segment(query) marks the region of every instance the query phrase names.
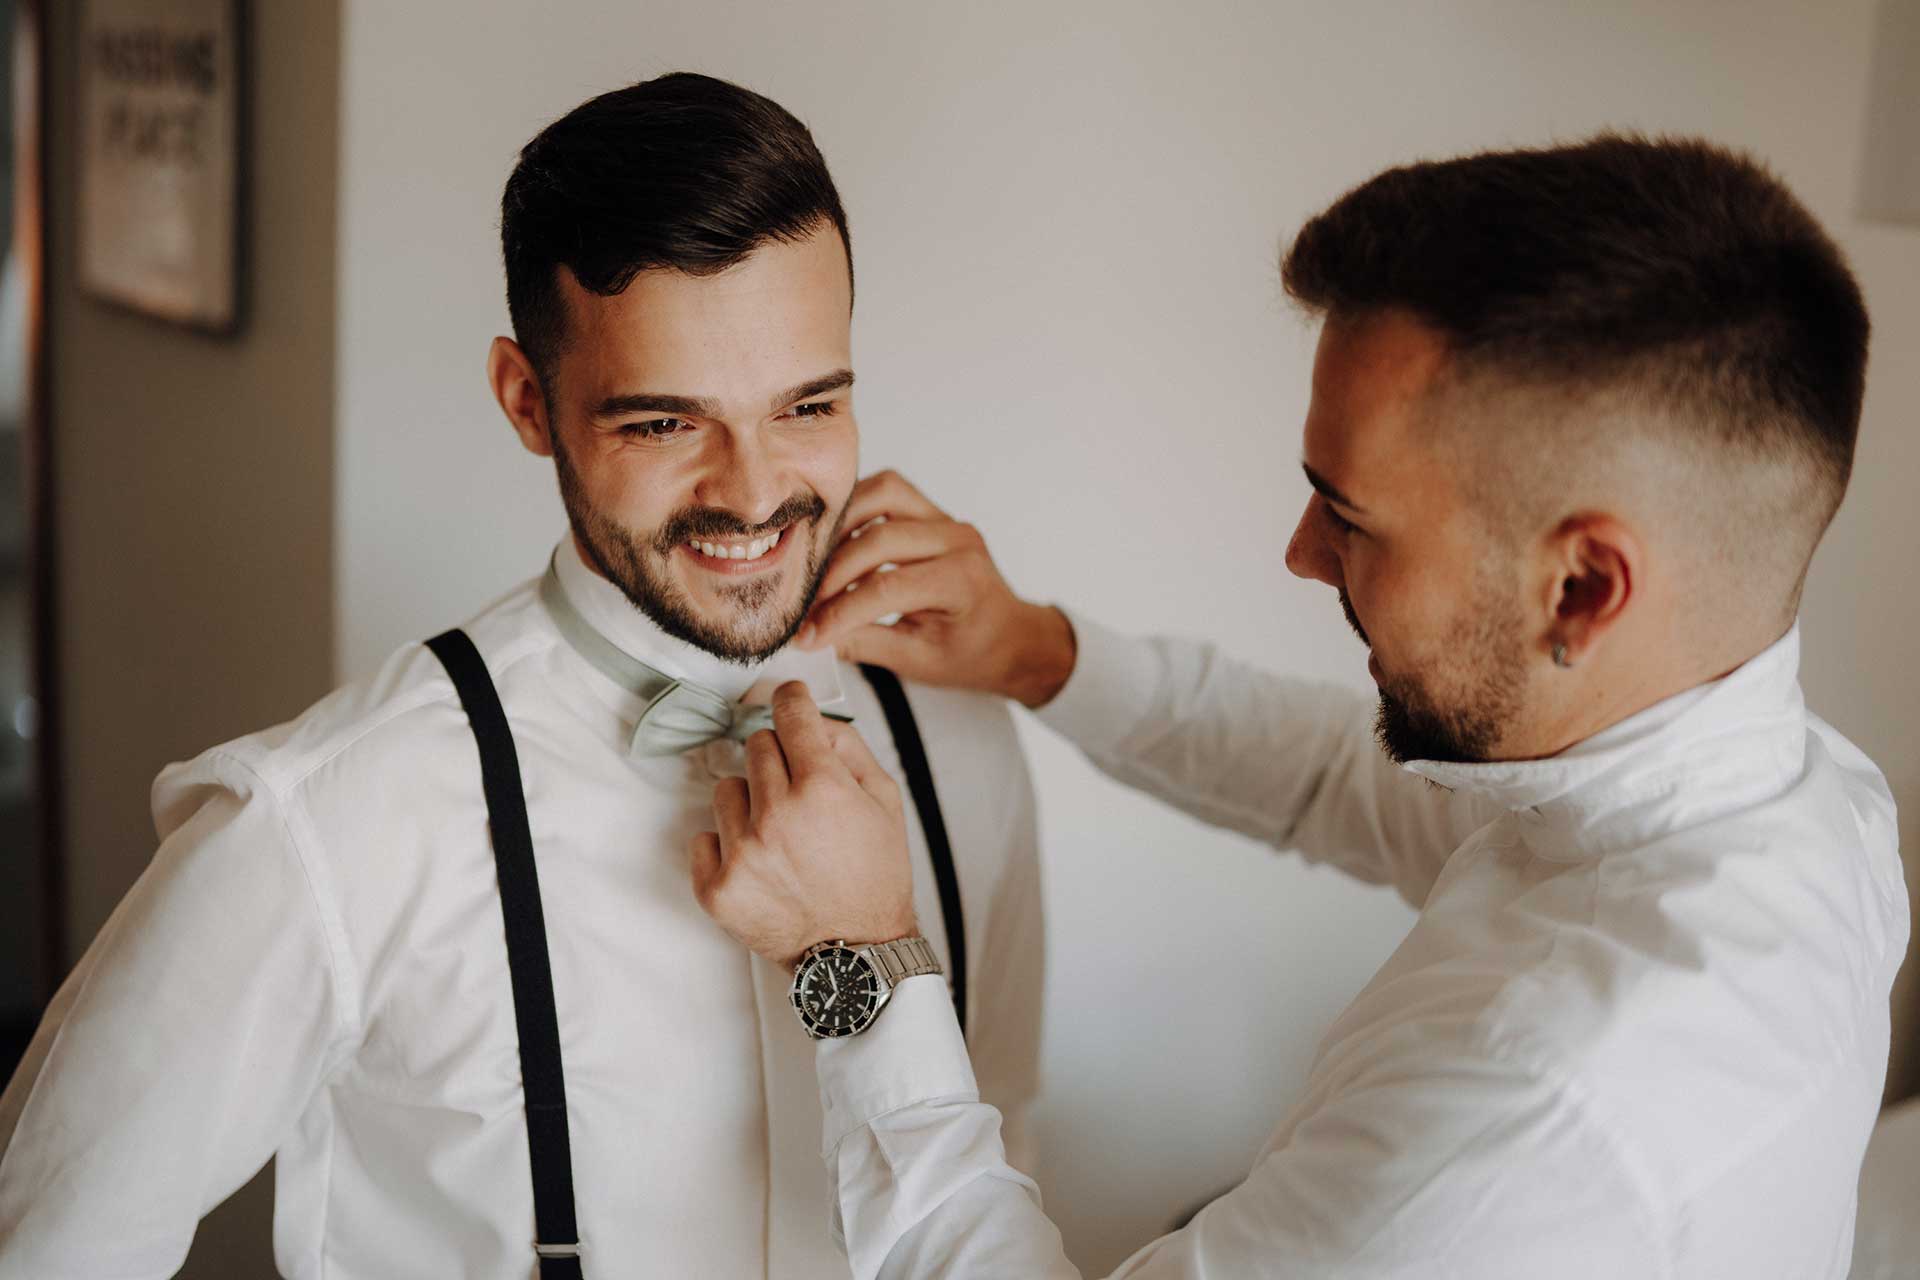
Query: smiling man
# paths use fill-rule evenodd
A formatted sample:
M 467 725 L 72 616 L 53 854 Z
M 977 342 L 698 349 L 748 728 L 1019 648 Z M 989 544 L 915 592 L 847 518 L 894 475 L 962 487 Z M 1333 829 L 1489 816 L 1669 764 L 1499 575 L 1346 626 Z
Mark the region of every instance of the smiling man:
M 63 988 L 0 1106 L 0 1277 L 170 1277 L 204 1214 L 276 1154 L 275 1252 L 281 1274 L 294 1278 L 827 1277 L 846 1271 L 819 1208 L 828 1199 L 808 1041 L 778 967 L 749 959 L 700 911 L 688 886 L 687 841 L 707 821 L 714 785 L 744 769 L 743 740 L 766 719 L 764 690 L 797 678 L 913 790 L 897 883 L 933 935 L 894 972 L 943 970 L 989 1097 L 1016 1118 L 1035 1089 L 1042 938 L 1033 794 L 1007 709 L 998 699 L 901 683 L 788 645 L 819 589 L 835 537 L 873 518 L 857 501 L 848 223 L 824 161 L 801 122 L 765 98 L 708 77 L 676 74 L 587 101 L 526 144 L 504 192 L 501 227 L 512 330 L 487 353 L 490 386 L 524 448 L 553 460 L 569 528 L 537 575 L 456 631 L 404 650 L 295 720 L 166 770 L 153 790 L 161 850 Z M 853 1006 L 829 981 L 816 999 L 831 1022 Z
M 1322 1039 L 1305 1088 L 1241 1185 L 1121 1267 L 1124 1277 L 1539 1280 L 1845 1276 L 1860 1162 L 1887 1066 L 1889 989 L 1909 937 L 1892 799 L 1874 764 L 1802 703 L 1797 615 L 1811 555 L 1844 494 L 1860 419 L 1869 326 L 1859 291 L 1836 247 L 1781 183 L 1751 161 L 1704 143 L 1605 136 L 1581 145 L 1413 165 L 1368 181 L 1305 225 L 1283 266 L 1289 293 L 1324 319 L 1302 445 L 1312 494 L 1286 554 L 1293 572 L 1328 584 L 1368 650 L 1377 698 L 1262 673 L 1193 641 L 1131 639 L 1017 598 L 966 534 L 889 476 L 866 498 L 889 522 L 838 550 L 810 637 L 914 674 L 1020 699 L 1110 774 L 1203 818 L 1398 890 L 1420 913 L 1409 935 Z M 818 1050 L 826 1152 L 855 1277 L 1073 1277 L 1028 1181 L 1009 1168 L 937 982 L 911 977 L 859 1032 Z M 897 791 L 852 736 L 821 724 L 803 687 L 777 692 L 778 743 L 754 738 L 748 786 L 716 790 L 715 830 L 696 837 L 694 882 L 707 909 L 749 946 L 810 976 L 848 952 L 917 927 L 898 880 L 906 822 Z

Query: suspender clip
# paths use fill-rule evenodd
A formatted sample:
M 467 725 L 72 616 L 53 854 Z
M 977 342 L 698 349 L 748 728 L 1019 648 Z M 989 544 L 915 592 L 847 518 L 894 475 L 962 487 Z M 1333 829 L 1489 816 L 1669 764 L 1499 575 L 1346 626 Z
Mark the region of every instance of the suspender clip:
M 546 1244 L 535 1241 L 534 1252 L 541 1258 L 578 1258 L 581 1253 L 580 1243 Z

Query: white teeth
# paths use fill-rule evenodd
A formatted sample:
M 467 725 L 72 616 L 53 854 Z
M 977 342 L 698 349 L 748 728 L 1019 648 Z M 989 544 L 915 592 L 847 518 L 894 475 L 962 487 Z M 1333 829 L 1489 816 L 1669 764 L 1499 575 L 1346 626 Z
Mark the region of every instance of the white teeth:
M 737 560 L 757 560 L 769 552 L 780 541 L 780 534 L 776 533 L 744 544 L 724 545 L 695 540 L 688 543 L 689 547 L 710 558 Z

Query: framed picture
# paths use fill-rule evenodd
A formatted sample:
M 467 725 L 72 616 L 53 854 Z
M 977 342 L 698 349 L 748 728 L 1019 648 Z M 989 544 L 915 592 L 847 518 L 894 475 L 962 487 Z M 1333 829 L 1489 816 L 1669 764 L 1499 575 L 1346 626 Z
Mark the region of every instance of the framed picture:
M 99 298 L 171 321 L 220 334 L 233 334 L 241 326 L 244 109 L 243 0 L 83 0 L 80 46 L 79 270 L 82 287 Z

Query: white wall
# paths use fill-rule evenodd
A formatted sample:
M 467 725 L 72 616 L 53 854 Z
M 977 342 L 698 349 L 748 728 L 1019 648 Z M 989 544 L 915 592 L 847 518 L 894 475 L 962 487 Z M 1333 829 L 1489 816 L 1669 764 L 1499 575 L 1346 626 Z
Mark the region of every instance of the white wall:
M 338 648 L 345 676 L 366 671 L 391 647 L 450 623 L 536 569 L 562 523 L 550 471 L 520 452 L 481 384 L 486 339 L 504 329 L 496 201 L 519 143 L 589 94 L 673 68 L 703 69 L 766 91 L 812 124 L 850 207 L 859 280 L 856 344 L 867 466 L 898 465 L 946 506 L 983 526 L 1015 585 L 1130 627 L 1205 633 L 1266 664 L 1364 686 L 1362 659 L 1327 590 L 1288 577 L 1281 550 L 1306 493 L 1296 466 L 1312 336 L 1281 304 L 1273 262 L 1282 233 L 1373 170 L 1417 156 L 1574 136 L 1605 124 L 1700 132 L 1759 150 L 1851 244 L 1882 326 L 1860 480 L 1810 594 L 1808 682 L 1816 701 L 1880 757 L 1911 806 L 1920 802 L 1920 757 L 1905 733 L 1920 705 L 1901 664 L 1920 617 L 1886 574 L 1910 575 L 1920 518 L 1910 500 L 1920 386 L 1902 356 L 1920 342 L 1920 238 L 1852 226 L 1870 12 L 1865 3 L 1380 4 L 695 4 L 601 0 L 551 7 L 345 0 L 338 373 Z M 1298 1085 L 1318 1034 L 1396 942 L 1411 917 L 1396 901 L 1165 814 L 1107 784 L 1031 723 L 1028 743 L 1044 801 L 1053 927 L 1043 1181 L 1077 1259 L 1103 1269 L 1164 1226 L 1177 1209 L 1236 1178 Z

